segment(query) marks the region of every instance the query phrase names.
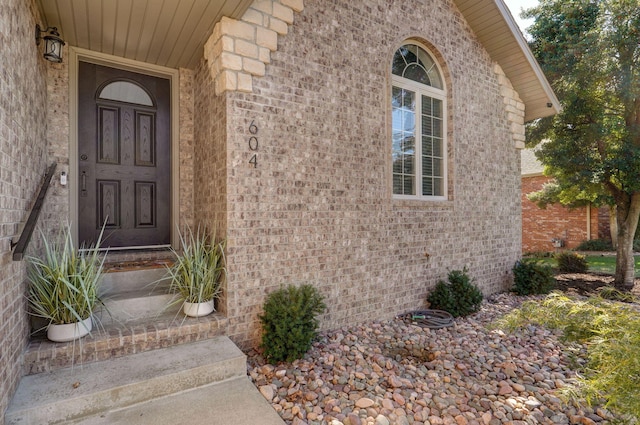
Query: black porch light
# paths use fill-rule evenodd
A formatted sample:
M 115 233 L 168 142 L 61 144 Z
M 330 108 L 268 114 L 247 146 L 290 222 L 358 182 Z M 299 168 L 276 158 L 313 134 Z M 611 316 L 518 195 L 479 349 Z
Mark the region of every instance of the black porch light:
M 61 39 L 56 27 L 48 27 L 44 30 L 36 23 L 35 36 L 37 45 L 39 45 L 42 38 L 45 41 L 44 58 L 52 62 L 58 63 L 62 62 L 62 47 L 66 43 Z M 44 36 L 41 36 L 41 33 L 48 33 Z

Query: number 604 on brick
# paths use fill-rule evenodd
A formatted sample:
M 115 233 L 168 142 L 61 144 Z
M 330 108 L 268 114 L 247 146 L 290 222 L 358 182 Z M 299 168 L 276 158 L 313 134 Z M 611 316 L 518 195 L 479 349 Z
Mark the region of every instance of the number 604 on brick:
M 253 165 L 254 168 L 257 168 L 258 162 L 257 152 L 259 148 L 259 143 L 257 135 L 259 130 L 258 126 L 255 124 L 255 120 L 252 120 L 250 124 L 248 129 L 251 136 L 250 136 L 248 140 L 248 144 L 249 150 L 254 153 L 249 160 L 249 164 Z

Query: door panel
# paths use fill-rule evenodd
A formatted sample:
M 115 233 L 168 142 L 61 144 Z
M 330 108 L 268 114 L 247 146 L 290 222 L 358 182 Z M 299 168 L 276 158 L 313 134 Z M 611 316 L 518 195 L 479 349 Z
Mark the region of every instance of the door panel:
M 88 245 L 96 240 L 102 225 L 106 224 L 103 247 L 127 247 L 168 245 L 170 241 L 170 180 L 170 80 L 83 62 L 79 63 L 79 126 L 78 130 L 79 198 L 79 240 Z

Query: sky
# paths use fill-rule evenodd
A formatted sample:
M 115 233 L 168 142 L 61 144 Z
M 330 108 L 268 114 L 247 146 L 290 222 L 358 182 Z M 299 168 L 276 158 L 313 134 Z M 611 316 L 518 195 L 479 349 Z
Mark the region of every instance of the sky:
M 534 7 L 538 5 L 538 0 L 504 0 L 504 1 L 524 34 L 525 28 L 531 25 L 532 20 L 523 21 L 519 16 L 522 9 L 528 9 Z

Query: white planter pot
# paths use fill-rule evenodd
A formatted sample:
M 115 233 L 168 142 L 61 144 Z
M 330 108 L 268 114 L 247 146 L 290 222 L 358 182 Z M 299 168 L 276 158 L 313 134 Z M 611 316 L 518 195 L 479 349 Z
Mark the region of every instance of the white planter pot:
M 49 324 L 47 331 L 47 338 L 52 341 L 57 342 L 66 342 L 81 338 L 89 333 L 92 328 L 92 321 L 90 317 L 80 322 L 69 324 Z
M 214 311 L 214 299 L 209 301 L 200 303 L 196 303 L 184 302 L 183 310 L 185 315 L 192 317 L 198 317 L 205 316 L 209 314 Z

